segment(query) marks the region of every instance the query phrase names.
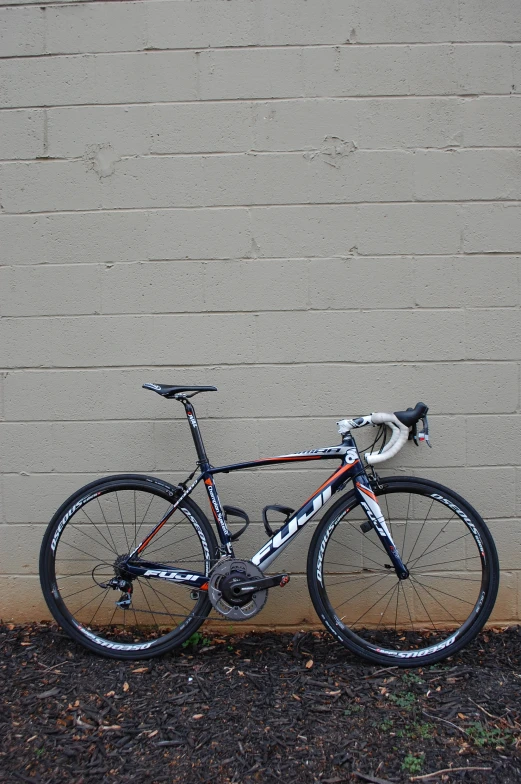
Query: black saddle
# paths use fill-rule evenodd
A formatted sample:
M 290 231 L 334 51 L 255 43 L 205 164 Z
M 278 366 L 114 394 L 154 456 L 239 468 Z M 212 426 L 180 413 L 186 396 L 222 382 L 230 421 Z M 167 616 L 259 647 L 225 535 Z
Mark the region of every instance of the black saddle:
M 195 394 L 206 391 L 217 391 L 217 388 L 213 386 L 174 386 L 161 384 L 145 383 L 142 388 L 150 389 L 156 392 L 166 398 L 172 398 L 183 393 L 191 393 Z

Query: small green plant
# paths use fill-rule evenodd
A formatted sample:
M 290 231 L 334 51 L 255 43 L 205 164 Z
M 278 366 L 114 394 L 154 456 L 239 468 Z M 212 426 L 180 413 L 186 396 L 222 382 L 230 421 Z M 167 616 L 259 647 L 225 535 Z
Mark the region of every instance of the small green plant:
M 488 746 L 504 746 L 512 742 L 513 736 L 496 727 L 488 727 L 480 722 L 476 722 L 467 727 L 467 732 L 473 744 L 479 747 Z
M 423 679 L 415 673 L 405 673 L 402 677 L 402 682 L 407 685 L 418 684 L 423 683 Z
M 35 754 L 37 758 L 40 758 L 44 753 L 44 747 L 40 747 L 35 750 Z
M 205 646 L 210 645 L 211 641 L 209 638 L 205 637 L 199 632 L 194 632 L 189 639 L 182 643 L 182 647 L 186 648 L 190 646 L 196 647 L 194 646 L 200 645 Z
M 411 774 L 419 773 L 422 770 L 424 762 L 425 756 L 423 753 L 416 756 L 411 754 L 407 754 L 404 759 L 402 763 L 402 770 L 406 771 Z
M 382 722 L 381 722 L 379 726 L 381 730 L 385 732 L 390 730 L 394 727 L 394 722 L 390 719 L 386 719 Z
M 362 711 L 363 711 L 363 706 L 359 705 L 355 703 L 348 708 L 344 710 L 344 715 L 349 716 L 353 714 L 356 714 Z
M 395 695 L 391 694 L 389 696 L 390 701 L 394 703 L 397 707 L 408 710 L 411 710 L 413 706 L 416 701 L 416 697 L 414 693 L 409 691 L 402 694 Z

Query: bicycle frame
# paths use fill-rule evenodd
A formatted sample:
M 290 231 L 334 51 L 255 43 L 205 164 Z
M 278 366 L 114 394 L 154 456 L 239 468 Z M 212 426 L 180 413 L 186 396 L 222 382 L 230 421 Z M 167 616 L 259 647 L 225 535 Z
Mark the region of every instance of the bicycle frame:
M 183 403 L 197 453 L 201 474 L 172 503 L 171 507 L 148 535 L 129 555 L 124 568 L 131 576 L 161 579 L 187 585 L 197 590 L 207 590 L 209 576 L 187 570 L 141 560 L 139 556 L 179 506 L 185 515 L 190 516 L 190 512 L 180 506 L 202 480 L 204 483 L 220 539 L 222 555 L 234 558 L 231 536 L 213 477 L 217 474 L 291 462 L 302 462 L 314 460 L 341 460 L 341 465 L 255 554 L 250 560 L 262 570 L 266 569 L 293 540 L 329 499 L 349 481 L 353 481 L 355 496 L 381 541 L 400 579 L 405 579 L 409 573 L 402 561 L 388 528 L 358 452 L 355 441 L 350 434 L 343 435 L 342 444 L 290 454 L 216 467 L 211 466 L 206 453 L 194 408 L 187 398 L 181 395 L 177 398 Z M 190 518 L 193 524 L 197 527 L 196 521 Z

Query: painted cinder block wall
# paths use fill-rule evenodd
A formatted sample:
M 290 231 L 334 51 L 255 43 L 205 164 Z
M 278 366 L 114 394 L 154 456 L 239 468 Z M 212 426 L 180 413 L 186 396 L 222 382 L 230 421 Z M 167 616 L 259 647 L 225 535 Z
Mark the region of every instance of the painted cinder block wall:
M 495 622 L 520 620 L 521 528 L 519 517 L 521 418 L 519 410 L 521 201 L 521 6 L 518 0 L 146 0 L 137 2 L 1 2 L 0 13 L 0 221 L 1 243 L 0 292 L 0 617 L 18 620 L 47 618 L 37 579 L 37 555 L 44 527 L 63 498 L 101 473 L 150 472 L 178 482 L 194 464 L 194 452 L 180 406 L 140 389 L 143 382 L 215 384 L 220 392 L 195 399 L 209 453 L 215 464 L 336 443 L 336 419 L 378 410 L 396 410 L 424 399 L 430 406 L 433 450 L 405 448 L 387 470 L 431 476 L 464 494 L 485 516 L 497 541 L 503 572 Z M 324 471 L 296 467 L 218 478 L 224 502 L 245 507 L 254 522 L 236 550 L 245 557 L 263 542 L 260 511 L 266 503 L 299 504 L 324 480 Z M 304 583 L 308 528 L 276 565 L 296 572 L 284 595 L 272 595 L 255 625 L 302 625 L 315 619 Z

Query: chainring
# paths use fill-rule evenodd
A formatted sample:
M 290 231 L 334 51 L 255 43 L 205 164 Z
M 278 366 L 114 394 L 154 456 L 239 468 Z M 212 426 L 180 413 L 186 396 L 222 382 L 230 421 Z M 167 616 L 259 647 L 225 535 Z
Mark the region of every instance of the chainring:
M 263 608 L 267 598 L 267 589 L 260 590 L 242 599 L 241 604 L 237 603 L 232 604 L 223 597 L 224 582 L 231 582 L 225 578 L 236 576 L 242 580 L 258 578 L 264 578 L 264 574 L 258 567 L 249 561 L 233 559 L 229 559 L 218 564 L 212 571 L 209 583 L 208 594 L 211 604 L 219 613 L 229 619 L 239 621 L 248 620 L 257 614 Z

